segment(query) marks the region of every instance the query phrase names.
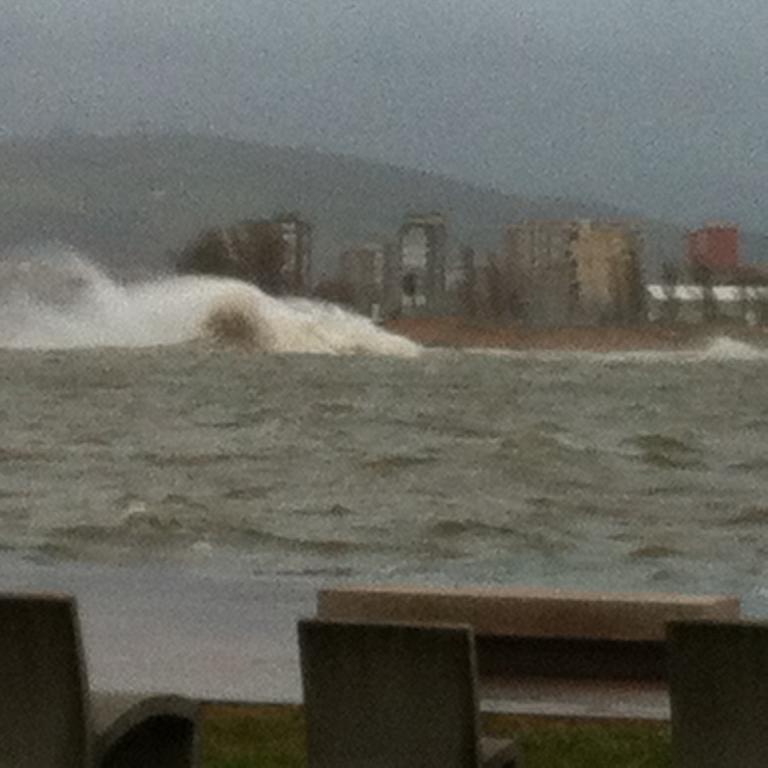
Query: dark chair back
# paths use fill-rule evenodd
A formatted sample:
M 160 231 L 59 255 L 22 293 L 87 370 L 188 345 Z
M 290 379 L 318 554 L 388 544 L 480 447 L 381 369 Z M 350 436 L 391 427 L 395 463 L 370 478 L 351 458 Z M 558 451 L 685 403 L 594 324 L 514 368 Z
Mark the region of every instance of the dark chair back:
M 420 626 L 374 623 L 352 623 L 312 619 L 299 622 L 299 637 L 310 768 L 477 768 L 479 763 L 476 685 L 477 679 L 473 631 L 467 626 Z
M 748 622 L 692 622 L 672 623 L 668 629 L 669 669 L 672 721 L 673 765 L 677 768 L 764 768 L 768 765 L 768 625 Z
M 0 768 L 80 768 L 89 764 L 90 756 L 87 689 L 75 600 L 69 596 L 47 595 L 0 594 Z

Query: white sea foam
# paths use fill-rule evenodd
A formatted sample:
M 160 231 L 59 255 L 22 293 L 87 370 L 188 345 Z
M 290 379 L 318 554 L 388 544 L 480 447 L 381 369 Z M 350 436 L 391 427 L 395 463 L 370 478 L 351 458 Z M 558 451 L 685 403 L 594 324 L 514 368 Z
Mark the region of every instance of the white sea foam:
M 236 342 L 261 351 L 336 354 L 364 353 L 408 357 L 418 356 L 421 347 L 378 327 L 369 320 L 326 303 L 297 299 L 277 299 L 251 285 L 236 280 L 194 276 L 174 277 L 124 285 L 113 280 L 88 259 L 68 248 L 47 247 L 23 258 L 16 257 L 0 262 L 0 348 L 60 349 L 108 346 L 117 347 L 141 347 L 179 344 L 207 337 Z
M 602 352 L 589 352 L 575 353 L 598 362 L 656 363 L 671 364 L 754 361 L 768 360 L 768 349 L 757 346 L 725 336 L 717 336 L 695 346 L 671 350 L 633 350 Z
M 512 350 L 475 348 L 466 350 L 473 354 L 550 362 L 579 361 L 597 363 L 646 363 L 650 364 L 663 363 L 667 364 L 682 363 L 756 361 L 768 361 L 768 348 L 754 345 L 726 336 L 720 336 L 708 340 L 704 345 L 682 349 L 646 349 L 611 351 L 567 350 Z
M 725 336 L 721 336 L 711 340 L 706 347 L 698 352 L 699 358 L 705 360 L 725 361 L 734 360 L 768 360 L 768 349 L 762 348 Z

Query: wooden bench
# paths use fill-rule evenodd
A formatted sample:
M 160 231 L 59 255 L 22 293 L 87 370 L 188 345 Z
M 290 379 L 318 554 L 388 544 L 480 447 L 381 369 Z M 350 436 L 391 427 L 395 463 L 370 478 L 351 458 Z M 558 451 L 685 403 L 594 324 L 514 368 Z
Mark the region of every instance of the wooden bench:
M 437 588 L 417 586 L 349 586 L 320 590 L 317 601 L 318 618 L 397 622 L 469 624 L 476 633 L 480 679 L 548 678 L 599 681 L 667 681 L 666 625 L 672 621 L 713 620 L 732 621 L 740 618 L 740 600 L 732 596 L 713 595 L 699 596 L 657 593 L 617 593 L 528 588 Z

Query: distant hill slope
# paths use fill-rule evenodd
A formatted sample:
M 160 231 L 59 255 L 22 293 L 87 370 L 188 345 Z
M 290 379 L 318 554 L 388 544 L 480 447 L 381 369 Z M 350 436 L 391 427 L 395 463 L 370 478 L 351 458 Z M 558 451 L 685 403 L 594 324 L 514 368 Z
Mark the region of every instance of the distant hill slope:
M 478 187 L 452 179 L 368 161 L 309 150 L 280 148 L 219 138 L 184 135 L 153 136 L 138 134 L 114 137 L 70 136 L 38 140 L 0 142 L 0 247 L 4 250 L 23 243 L 59 240 L 88 251 L 112 269 L 126 274 L 167 269 L 173 253 L 205 228 L 249 217 L 265 217 L 281 211 L 298 211 L 315 225 L 316 274 L 334 269 L 338 252 L 352 244 L 393 235 L 408 210 L 440 210 L 447 216 L 454 241 L 471 244 L 481 251 L 500 246 L 505 225 L 526 218 L 621 217 L 626 214 L 617 208 L 568 200 L 532 200 Z M 680 254 L 682 229 L 650 222 L 648 229 L 648 271 L 653 272 L 660 261 Z

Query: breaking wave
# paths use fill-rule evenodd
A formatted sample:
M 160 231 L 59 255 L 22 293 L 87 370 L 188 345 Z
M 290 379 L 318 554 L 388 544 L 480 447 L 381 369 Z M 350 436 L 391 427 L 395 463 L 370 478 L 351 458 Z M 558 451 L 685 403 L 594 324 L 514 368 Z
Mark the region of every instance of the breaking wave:
M 54 349 L 104 347 L 143 347 L 179 344 L 200 339 L 212 339 L 260 351 L 335 354 L 363 353 L 409 357 L 419 355 L 419 345 L 383 330 L 367 319 L 326 303 L 300 299 L 271 297 L 252 285 L 232 279 L 190 276 L 172 277 L 131 284 L 119 284 L 79 253 L 68 248 L 51 247 L 39 250 L 27 258 L 12 258 L 0 263 L 0 347 L 19 349 Z
M 472 354 L 549 362 L 570 362 L 577 361 L 597 363 L 690 363 L 768 361 L 768 347 L 755 345 L 726 336 L 718 336 L 710 339 L 700 346 L 677 349 L 646 349 L 611 351 L 565 350 L 514 350 L 475 348 L 468 350 Z

